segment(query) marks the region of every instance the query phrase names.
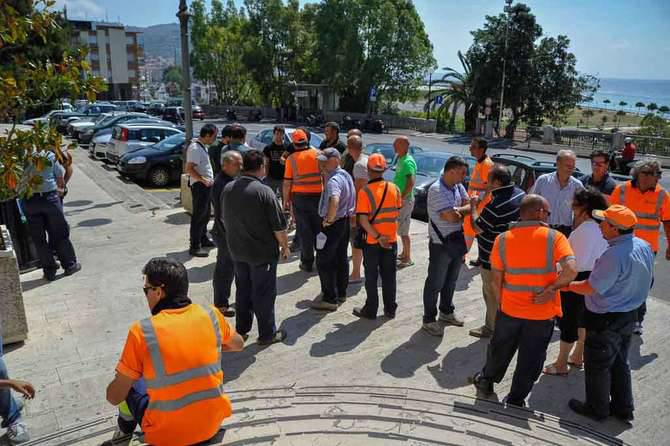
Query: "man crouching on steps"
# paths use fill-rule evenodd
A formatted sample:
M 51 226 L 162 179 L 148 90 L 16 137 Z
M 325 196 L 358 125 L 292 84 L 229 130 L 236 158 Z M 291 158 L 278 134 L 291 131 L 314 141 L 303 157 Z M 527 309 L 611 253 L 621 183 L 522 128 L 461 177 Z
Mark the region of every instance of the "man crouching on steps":
M 188 296 L 188 277 L 184 265 L 170 258 L 154 258 L 144 266 L 144 291 L 152 316 L 134 323 L 131 327 L 119 362 L 116 368 L 116 376 L 107 389 L 107 399 L 111 404 L 119 406 L 118 431 L 114 433 L 114 440 L 129 438 L 139 423 L 147 443 L 162 446 L 181 446 L 205 441 L 216 435 L 224 419 L 232 414 L 230 399 L 223 392 L 223 373 L 221 367 L 221 352 L 242 350 L 245 342 L 227 323 L 220 312 L 211 306 L 205 307 L 192 303 Z

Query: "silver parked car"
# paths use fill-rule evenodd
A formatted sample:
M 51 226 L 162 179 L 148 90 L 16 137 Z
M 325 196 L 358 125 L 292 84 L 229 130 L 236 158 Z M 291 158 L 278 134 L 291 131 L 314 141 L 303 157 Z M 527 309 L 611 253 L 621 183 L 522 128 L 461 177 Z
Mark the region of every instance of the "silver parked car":
M 148 123 L 146 124 L 126 124 L 115 126 L 110 140 L 107 145 L 106 156 L 106 160 L 116 165 L 120 158 L 129 151 L 143 147 L 152 145 L 161 141 L 166 138 L 184 132 L 172 126 L 167 126 L 158 124 Z
M 260 131 L 250 139 L 248 143 L 251 147 L 262 151 L 266 146 L 272 142 L 273 134 L 273 128 L 269 128 Z M 315 133 L 311 131 L 310 144 L 313 147 L 319 148 L 323 138 Z M 284 144 L 291 144 L 291 139 L 293 132 L 297 129 L 289 127 L 285 127 L 285 133 Z
M 106 159 L 107 146 L 111 139 L 114 128 L 114 126 L 102 129 L 95 132 L 91 141 L 88 146 L 89 154 L 92 158 L 105 161 Z M 173 127 L 181 131 L 185 131 L 183 127 L 177 126 L 170 122 L 162 120 L 156 117 L 140 118 L 135 117 L 123 123 L 127 125 L 147 124 Z

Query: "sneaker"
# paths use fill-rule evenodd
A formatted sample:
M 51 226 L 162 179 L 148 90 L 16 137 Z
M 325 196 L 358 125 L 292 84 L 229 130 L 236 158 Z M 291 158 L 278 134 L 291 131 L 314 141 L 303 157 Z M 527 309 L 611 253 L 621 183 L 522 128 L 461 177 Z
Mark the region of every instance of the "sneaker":
M 469 331 L 469 335 L 479 338 L 490 338 L 494 332 L 488 328 L 486 325 L 480 327 Z
M 439 314 L 439 321 L 446 323 L 447 325 L 451 325 L 461 327 L 464 325 L 464 322 L 456 317 L 454 313 L 452 313 L 446 314 L 440 311 Z
M 189 255 L 193 257 L 208 257 L 209 253 L 201 248 L 190 248 L 189 251 Z
M 66 277 L 74 274 L 82 269 L 82 265 L 78 262 L 72 266 L 68 268 L 66 268 L 64 273 Z
M 7 427 L 6 435 L 8 439 L 11 444 L 18 444 L 28 442 L 30 438 L 26 425 L 23 422 L 19 421 L 12 424 Z
M 114 432 L 111 440 L 106 444 L 116 446 L 124 446 L 129 445 L 133 437 L 133 433 L 126 433 L 122 431 L 118 426 Z
M 423 323 L 422 328 L 425 332 L 426 331 L 429 335 L 439 337 L 443 337 L 444 333 L 443 326 L 437 322 L 432 322 L 430 323 Z
M 521 408 L 525 408 L 526 406 L 525 401 L 523 400 L 517 400 L 509 399 L 509 395 L 508 397 L 504 398 L 503 403 L 507 405 L 508 406 L 513 406 Z
M 228 306 L 223 306 L 221 307 L 217 307 L 218 310 L 226 317 L 234 317 L 235 315 L 235 311 L 232 307 Z
M 643 334 L 643 327 L 641 322 L 636 322 L 632 333 L 640 336 Z
M 310 307 L 313 309 L 323 311 L 336 311 L 338 307 L 337 303 L 332 303 L 325 301 L 322 299 L 318 299 L 310 303 Z

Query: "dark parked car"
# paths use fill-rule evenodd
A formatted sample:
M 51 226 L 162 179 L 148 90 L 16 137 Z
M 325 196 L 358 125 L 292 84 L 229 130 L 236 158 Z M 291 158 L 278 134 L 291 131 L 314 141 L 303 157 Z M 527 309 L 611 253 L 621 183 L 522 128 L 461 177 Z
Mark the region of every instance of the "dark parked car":
M 182 153 L 185 140 L 185 134 L 176 134 L 160 142 L 150 146 L 141 148 L 125 153 L 120 159 L 117 168 L 122 176 L 131 178 L 136 181 L 142 182 L 146 182 L 156 187 L 164 187 L 170 183 L 178 181 L 182 172 Z
M 416 180 L 414 188 L 415 203 L 412 217 L 422 220 L 427 221 L 427 198 L 428 190 L 433 183 L 441 176 L 446 162 L 449 158 L 456 155 L 452 153 L 432 151 L 424 151 L 413 154 L 417 165 L 417 171 Z M 466 189 L 469 182 L 469 175 L 473 170 L 476 163 L 475 158 L 468 155 L 457 155 L 464 158 L 469 166 L 469 171 L 464 183 Z M 390 168 L 385 174 L 385 179 L 392 181 L 395 174 L 395 168 Z
M 527 192 L 532 187 L 539 176 L 544 174 L 556 171 L 556 165 L 555 161 L 540 161 L 526 155 L 506 154 L 498 154 L 491 157 L 492 161 L 496 163 L 506 165 L 510 170 L 514 182 L 518 187 Z M 572 175 L 579 180 L 585 175 L 577 167 Z
M 184 111 L 182 107 L 166 107 L 163 113 L 162 120 L 168 121 L 179 124 L 184 122 L 185 118 Z
M 154 102 L 149 105 L 148 109 L 148 113 L 155 116 L 160 116 L 161 118 L 166 107 L 164 103 L 160 102 Z
M 75 112 L 57 112 L 52 115 L 49 120 L 49 126 L 56 129 L 59 133 L 64 133 L 71 119 L 80 118 L 95 118 L 104 113 L 113 112 L 117 110 L 117 106 L 109 103 L 93 103 L 85 106 L 81 109 Z

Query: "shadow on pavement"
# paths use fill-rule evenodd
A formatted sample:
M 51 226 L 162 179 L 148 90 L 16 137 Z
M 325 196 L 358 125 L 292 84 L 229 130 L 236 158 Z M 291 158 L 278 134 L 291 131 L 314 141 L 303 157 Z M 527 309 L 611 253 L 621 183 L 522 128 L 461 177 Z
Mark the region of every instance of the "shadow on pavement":
M 301 288 L 307 281 L 309 277 L 316 273 L 307 273 L 302 271 L 298 269 L 298 270 L 277 277 L 277 295 L 282 295 L 296 290 Z
M 240 377 L 246 369 L 256 362 L 256 358 L 255 356 L 259 351 L 258 346 L 254 343 L 249 343 L 242 352 L 227 352 L 222 354 L 222 367 L 224 374 L 224 386 Z
M 166 223 L 174 225 L 183 225 L 190 224 L 191 216 L 185 212 L 180 212 L 167 215 L 164 221 Z
M 471 283 L 476 275 L 480 274 L 479 267 L 472 267 L 462 266 L 459 275 L 458 279 L 456 283 L 456 291 L 464 291 L 469 289 Z
M 638 370 L 657 359 L 659 354 L 655 353 L 656 352 L 644 355 L 641 354 L 641 347 L 644 343 L 642 336 L 633 335 L 629 352 L 629 360 L 630 366 L 632 370 Z
M 115 202 L 101 203 L 89 207 L 78 209 L 70 210 L 65 212 L 65 216 L 67 217 L 75 215 L 95 209 L 103 209 L 111 207 L 115 205 L 122 204 L 124 201 L 113 201 Z M 80 201 L 66 202 L 64 203 L 64 207 L 78 207 L 87 205 L 93 203 L 88 200 L 78 200 Z M 87 203 L 85 204 L 71 204 L 73 203 Z
M 70 201 L 64 202 L 64 207 L 80 207 L 87 206 L 93 203 L 92 201 L 88 200 L 72 200 L 74 201 Z
M 186 250 L 175 252 L 169 252 L 165 254 L 165 256 L 176 260 L 182 263 L 185 263 L 192 259 L 188 249 L 184 249 Z
M 188 276 L 190 283 L 201 283 L 209 281 L 213 279 L 214 271 L 216 265 L 216 261 L 215 261 L 203 266 L 198 266 L 187 268 Z
M 25 281 L 21 281 L 21 286 L 24 293 L 49 283 L 47 280 L 40 276 L 39 278 Z
M 363 319 L 359 318 L 348 324 L 335 324 L 336 330 L 331 332 L 327 333 L 325 339 L 312 345 L 310 349 L 310 356 L 315 357 L 323 357 L 343 352 L 351 351 L 367 339 L 371 333 L 389 320 L 385 317 L 378 317 L 374 320 Z
M 397 378 L 410 378 L 414 376 L 416 371 L 423 366 L 438 359 L 440 355 L 436 350 L 444 338 L 429 335 L 420 328 L 404 343 L 395 349 L 381 361 L 381 367 L 382 371 Z
M 287 345 L 291 346 L 296 344 L 298 339 L 307 333 L 311 328 L 315 326 L 328 315 L 326 312 L 312 310 L 308 305 L 312 302 L 309 300 L 302 300 L 296 304 L 296 307 L 300 309 L 304 309 L 304 311 L 285 319 L 281 322 L 280 329 L 284 329 L 287 334 L 287 339 L 283 342 Z
M 106 225 L 112 223 L 112 220 L 107 218 L 93 218 L 95 219 L 91 219 L 80 221 L 77 225 L 77 227 L 94 227 Z
M 469 386 L 468 377 L 472 376 L 478 371 L 482 369 L 486 360 L 486 351 L 488 344 L 488 339 L 479 339 L 464 347 L 457 347 L 453 348 L 445 355 L 441 364 L 426 367 L 435 380 L 442 388 L 453 389 Z

